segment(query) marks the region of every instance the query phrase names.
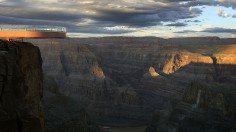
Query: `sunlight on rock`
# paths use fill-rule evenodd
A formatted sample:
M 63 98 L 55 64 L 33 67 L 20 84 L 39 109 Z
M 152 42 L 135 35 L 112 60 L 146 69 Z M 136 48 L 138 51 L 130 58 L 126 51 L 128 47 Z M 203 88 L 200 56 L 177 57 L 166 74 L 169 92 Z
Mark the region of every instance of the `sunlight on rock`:
M 160 75 L 155 71 L 155 68 L 151 66 L 149 69 L 149 72 L 152 77 L 156 77 Z
M 101 79 L 105 79 L 105 76 L 102 69 L 96 65 L 96 67 L 95 65 L 92 69 L 93 73 L 96 77 Z

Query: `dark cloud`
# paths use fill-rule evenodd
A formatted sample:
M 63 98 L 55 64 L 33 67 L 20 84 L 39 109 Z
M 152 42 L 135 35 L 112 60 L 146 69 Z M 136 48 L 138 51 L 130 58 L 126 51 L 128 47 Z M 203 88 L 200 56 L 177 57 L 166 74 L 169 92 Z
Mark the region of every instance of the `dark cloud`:
M 42 25 L 52 25 L 63 26 L 67 28 L 69 32 L 90 33 L 119 34 L 133 32 L 136 30 L 131 30 L 128 28 L 137 28 L 137 30 L 147 27 L 158 25 L 162 25 L 163 22 L 169 22 L 173 23 L 165 26 L 187 26 L 187 23 L 178 23 L 178 20 L 182 20 L 185 22 L 200 22 L 199 20 L 190 20 L 202 14 L 202 10 L 195 6 L 203 6 L 218 5 L 229 6 L 229 4 L 225 4 L 230 2 L 234 5 L 235 2 L 232 0 L 223 0 L 219 1 L 207 0 L 154 0 L 152 1 L 134 0 L 65 0 L 4 0 L 0 5 L 0 24 L 19 24 Z M 124 26 L 129 27 L 124 29 L 114 28 L 106 28 L 109 27 L 114 27 L 116 26 Z M 227 1 L 226 3 L 222 3 L 222 1 Z M 185 21 L 183 20 L 188 19 Z
M 173 7 L 173 8 L 166 12 L 166 11 L 161 12 L 160 15 L 159 15 L 162 21 L 176 21 L 181 19 L 185 19 L 197 17 L 197 16 L 201 15 L 202 12 L 203 11 L 197 8 L 190 8 L 192 9 L 186 8 L 179 8 Z
M 186 20 L 183 22 L 192 22 L 197 23 L 202 21 L 199 20 Z
M 17 18 L 11 17 L 0 16 L 0 22 L 3 24 L 14 24 L 19 25 L 23 24 L 30 25 L 48 25 L 52 26 L 59 25 L 65 27 L 67 27 L 67 30 L 70 32 L 88 33 L 105 34 L 122 34 L 132 32 L 132 30 L 121 29 L 117 30 L 109 30 L 102 27 L 95 26 L 87 26 L 89 27 L 83 26 L 77 26 L 70 23 L 65 22 L 53 21 L 40 20 L 30 19 Z
M 92 16 L 91 18 L 95 20 L 107 22 L 124 25 L 131 26 L 144 27 L 157 25 L 161 25 L 161 22 L 166 22 L 171 21 L 173 22 L 178 20 L 183 19 L 191 18 L 199 16 L 202 12 L 200 9 L 194 8 L 191 9 L 191 10 L 188 8 L 168 7 L 170 8 L 156 10 L 152 10 L 134 11 L 130 12 L 121 10 L 103 9 L 99 9 L 95 10 L 101 15 L 97 16 Z
M 187 24 L 185 23 L 171 23 L 173 24 L 168 24 L 164 26 L 171 26 L 180 27 L 187 26 Z
M 231 33 L 236 34 L 236 29 L 230 29 L 224 28 L 217 27 L 213 28 L 208 28 L 200 32 L 214 33 Z
M 1 6 L 0 4 L 0 15 L 4 16 L 20 18 L 32 19 L 47 20 L 51 20 L 68 21 L 72 21 L 77 20 L 83 17 L 81 14 L 75 14 L 70 12 L 58 11 L 51 11 L 39 9 L 37 9 L 26 7 L 27 8 L 23 7 L 7 6 Z M 21 9 L 24 8 L 26 9 Z
M 182 30 L 184 31 L 173 32 L 176 33 L 190 33 L 195 32 L 197 31 L 189 30 Z
M 217 4 L 214 0 L 188 0 L 190 1 L 186 4 L 184 5 L 188 7 L 201 6 L 213 6 Z
M 231 8 L 236 9 L 236 1 L 234 0 L 217 0 L 216 2 L 218 3 L 216 4 L 227 7 L 233 7 Z
M 95 27 L 91 26 L 93 27 L 85 27 L 73 28 L 73 27 L 66 29 L 69 30 L 72 32 L 77 33 L 79 32 L 80 33 L 88 33 L 103 34 L 123 34 L 133 32 L 130 30 L 121 29 L 115 30 L 110 30 L 100 27 Z
M 190 2 L 192 0 L 165 0 L 163 1 L 176 2 Z M 159 0 L 157 0 L 157 1 L 158 1 Z
M 187 1 L 186 4 L 183 4 L 187 7 L 189 7 L 193 6 L 191 7 L 199 6 L 218 6 L 216 5 L 227 7 L 232 7 L 234 10 L 236 7 L 236 1 L 234 0 L 185 0 Z M 206 7 L 202 7 L 204 8 Z
M 91 16 L 92 19 L 99 21 L 101 21 L 109 23 L 114 23 L 116 26 L 117 24 L 131 26 L 144 27 L 149 26 L 160 25 L 161 17 L 160 19 L 159 15 L 151 12 L 127 12 L 119 10 L 104 10 L 98 9 L 100 10 L 95 10 L 101 15 L 97 16 Z
M 11 6 L 16 5 L 21 6 L 26 4 L 24 0 L 3 0 L 3 2 L 1 2 L 1 4 L 6 5 L 13 5 Z
M 217 27 L 213 27 L 215 28 L 207 28 L 201 31 L 186 30 L 175 32 L 176 33 L 191 33 L 198 32 L 213 33 L 227 33 L 236 34 L 236 29 L 232 29 Z
M 10 17 L 4 16 L 0 16 L 0 24 L 9 24 L 22 25 L 26 24 L 27 25 L 48 25 L 53 26 L 57 25 L 61 26 L 68 27 L 72 25 L 74 24 L 72 24 L 64 21 L 51 21 L 47 20 L 31 19 L 20 18 Z
M 193 18 L 200 15 L 203 12 L 197 8 L 190 8 L 185 6 L 179 5 L 178 1 L 179 2 L 183 2 L 187 0 L 173 1 L 175 0 L 162 0 L 163 4 L 153 3 L 144 2 L 137 0 L 143 5 L 130 4 L 126 8 L 126 3 L 122 0 L 111 3 L 110 1 L 105 0 L 97 1 L 69 1 L 63 2 L 58 0 L 59 3 L 54 3 L 52 4 L 46 0 L 44 0 L 39 3 L 26 0 L 8 0 L 5 5 L 0 5 L 0 17 L 4 18 L 0 22 L 0 23 L 5 24 L 46 24 L 53 25 L 58 24 L 58 26 L 66 26 L 69 32 L 95 32 L 92 28 L 96 27 L 96 32 L 102 32 L 106 33 L 105 27 L 120 26 L 136 27 L 139 28 L 158 25 L 161 25 L 162 22 L 167 22 L 169 21 L 174 22 L 181 19 Z M 92 25 L 84 23 L 87 28 L 86 30 L 76 24 L 83 22 L 83 19 L 88 19 L 95 22 Z M 109 32 L 117 33 L 132 32 L 123 30 L 117 29 L 117 31 L 113 30 L 109 30 Z M 90 2 L 94 4 L 89 5 Z M 88 4 L 88 5 L 84 6 L 84 4 Z
M 197 22 L 195 23 L 200 22 L 202 21 L 199 20 L 194 20 L 191 22 Z

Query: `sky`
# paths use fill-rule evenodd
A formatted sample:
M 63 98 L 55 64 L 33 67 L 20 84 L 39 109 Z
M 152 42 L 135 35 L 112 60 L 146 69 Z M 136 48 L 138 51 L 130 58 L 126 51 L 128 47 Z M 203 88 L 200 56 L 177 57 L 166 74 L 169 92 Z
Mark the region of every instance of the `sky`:
M 41 25 L 62 26 L 67 28 L 67 35 L 70 37 L 91 37 L 114 36 L 153 36 L 166 38 L 177 37 L 191 37 L 214 36 L 218 36 L 222 38 L 236 38 L 236 0 L 0 0 L 0 25 L 5 24 L 28 25 Z

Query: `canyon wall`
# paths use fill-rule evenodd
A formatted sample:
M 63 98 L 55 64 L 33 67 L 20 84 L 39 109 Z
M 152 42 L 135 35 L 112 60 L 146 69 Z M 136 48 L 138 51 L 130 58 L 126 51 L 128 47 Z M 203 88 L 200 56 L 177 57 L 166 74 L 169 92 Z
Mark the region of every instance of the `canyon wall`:
M 85 109 L 91 119 L 92 123 L 103 125 L 111 125 L 124 126 L 125 124 L 132 125 L 144 125 L 150 123 L 155 114 L 161 119 L 156 125 L 164 122 L 168 122 L 168 117 L 171 116 L 170 122 L 176 122 L 175 118 L 180 116 L 176 110 L 185 108 L 185 104 L 195 105 L 198 95 L 198 90 L 190 90 L 197 84 L 206 86 L 208 90 L 202 90 L 203 98 L 199 99 L 198 104 L 199 108 L 203 108 L 207 111 L 219 111 L 219 113 L 227 115 L 231 119 L 235 113 L 233 102 L 234 102 L 236 76 L 235 69 L 236 61 L 235 44 L 226 44 L 220 39 L 216 37 L 202 38 L 198 38 L 164 39 L 152 37 L 143 38 L 121 37 L 108 37 L 104 38 L 94 38 L 55 40 L 32 40 L 40 49 L 42 53 L 43 62 L 43 67 L 45 74 L 46 89 L 51 92 L 46 100 L 51 99 L 52 95 L 57 97 L 59 93 L 67 98 L 71 99 L 75 102 L 71 106 Z M 219 100 L 226 100 L 219 104 Z M 227 91 L 233 94 L 228 96 Z M 181 123 L 182 119 L 176 121 Z M 192 39 L 196 40 L 191 44 Z M 213 98 L 214 94 L 218 95 Z M 177 129 L 176 125 L 173 129 Z M 50 106 L 51 104 L 45 105 Z
M 35 46 L 29 43 L 19 42 L 11 42 L 0 40 L 0 131 L 3 132 L 45 132 L 45 127 L 43 109 L 42 103 L 43 89 L 43 82 L 42 61 L 39 49 Z

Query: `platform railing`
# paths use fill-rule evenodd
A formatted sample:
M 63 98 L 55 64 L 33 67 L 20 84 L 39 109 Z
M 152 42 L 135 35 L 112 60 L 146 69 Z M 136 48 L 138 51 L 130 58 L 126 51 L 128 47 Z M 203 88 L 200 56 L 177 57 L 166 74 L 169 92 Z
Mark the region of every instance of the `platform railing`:
M 66 28 L 65 27 L 53 26 L 36 25 L 35 25 L 0 25 L 0 31 L 35 31 L 50 32 L 66 32 Z

